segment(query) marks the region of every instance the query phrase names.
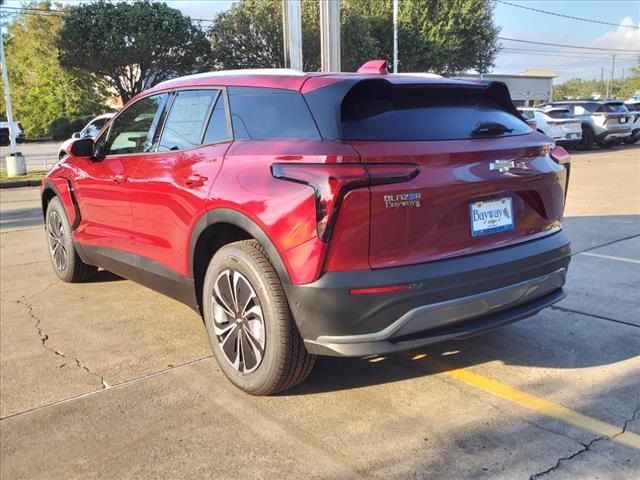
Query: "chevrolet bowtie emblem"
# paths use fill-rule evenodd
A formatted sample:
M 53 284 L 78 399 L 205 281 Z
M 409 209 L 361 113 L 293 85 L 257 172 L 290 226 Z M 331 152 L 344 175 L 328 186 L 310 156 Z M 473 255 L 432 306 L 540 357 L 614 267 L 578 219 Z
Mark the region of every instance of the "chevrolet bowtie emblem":
M 489 166 L 489 169 L 493 171 L 497 170 L 501 173 L 504 173 L 515 167 L 515 165 L 514 161 L 508 160 L 496 160 L 495 162 L 491 162 Z

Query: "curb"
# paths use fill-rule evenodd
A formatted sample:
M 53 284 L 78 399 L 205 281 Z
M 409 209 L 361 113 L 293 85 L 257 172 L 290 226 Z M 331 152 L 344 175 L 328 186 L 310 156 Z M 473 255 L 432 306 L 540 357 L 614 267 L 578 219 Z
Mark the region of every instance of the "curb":
M 37 180 L 21 180 L 9 182 L 0 182 L 0 189 L 18 188 L 23 187 L 40 187 L 43 180 L 39 179 Z

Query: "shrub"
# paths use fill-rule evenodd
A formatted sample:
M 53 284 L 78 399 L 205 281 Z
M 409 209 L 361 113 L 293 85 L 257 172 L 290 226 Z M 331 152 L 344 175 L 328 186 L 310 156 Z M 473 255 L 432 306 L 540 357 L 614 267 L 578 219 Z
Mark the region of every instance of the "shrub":
M 59 117 L 52 121 L 49 127 L 49 135 L 55 140 L 62 141 L 71 137 L 73 133 L 81 131 L 84 126 L 94 117 L 90 115 L 88 116 L 66 117 L 68 116 Z
M 68 138 L 72 135 L 73 131 L 71 125 L 71 121 L 69 117 L 64 116 L 56 118 L 52 121 L 49 127 L 49 136 L 56 140 L 60 141 L 64 140 Z

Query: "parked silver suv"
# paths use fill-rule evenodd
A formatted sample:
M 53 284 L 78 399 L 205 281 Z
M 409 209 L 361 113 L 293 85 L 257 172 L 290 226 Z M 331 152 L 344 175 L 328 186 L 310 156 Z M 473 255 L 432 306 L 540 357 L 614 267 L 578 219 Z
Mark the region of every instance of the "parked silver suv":
M 637 142 L 640 138 L 640 100 L 632 100 L 625 102 L 627 108 L 633 116 L 632 130 L 632 134 L 623 141 L 628 144 L 632 144 Z
M 602 148 L 608 148 L 616 144 L 622 143 L 626 137 L 630 136 L 632 131 L 633 116 L 622 101 L 606 99 L 602 100 L 592 100 L 571 100 L 552 102 L 552 106 L 563 106 L 568 107 L 573 115 L 582 122 L 582 138 L 578 146 L 584 149 L 589 149 L 595 142 Z

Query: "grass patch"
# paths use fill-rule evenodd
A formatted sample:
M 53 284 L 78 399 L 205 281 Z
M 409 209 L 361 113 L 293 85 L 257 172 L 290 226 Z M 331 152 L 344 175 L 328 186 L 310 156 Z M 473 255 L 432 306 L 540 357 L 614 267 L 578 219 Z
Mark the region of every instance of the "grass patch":
M 26 175 L 13 177 L 8 177 L 6 172 L 0 172 L 0 183 L 6 183 L 22 181 L 28 180 L 31 181 L 39 181 L 43 179 L 48 172 L 44 170 L 37 170 L 35 171 L 29 171 Z

